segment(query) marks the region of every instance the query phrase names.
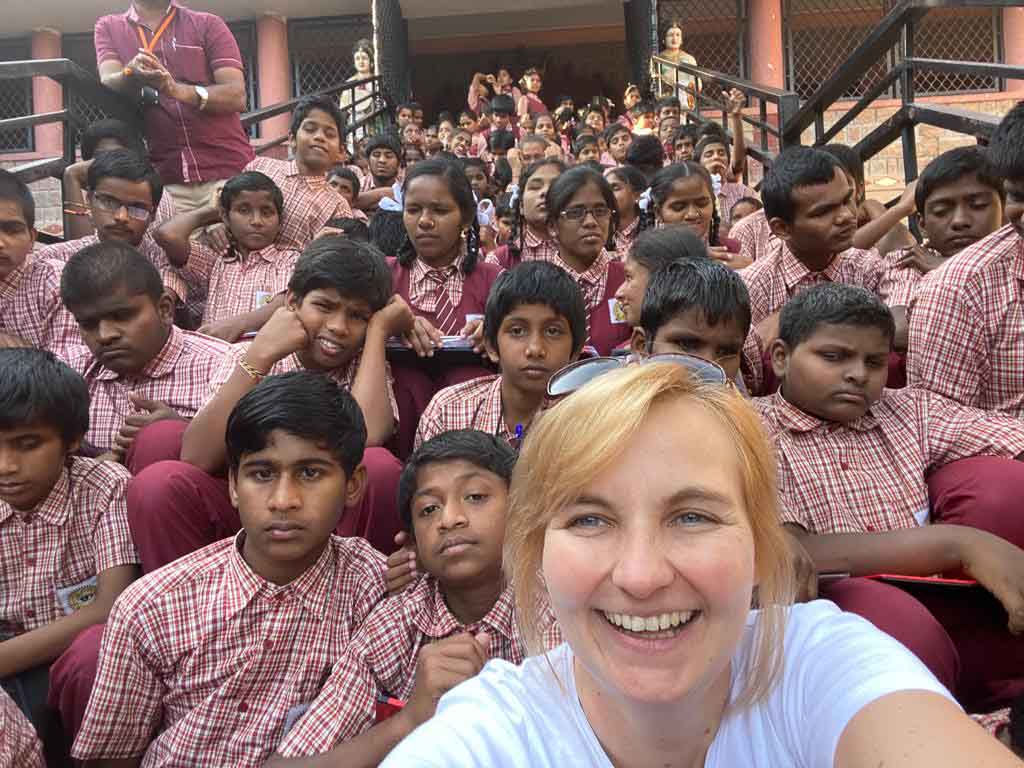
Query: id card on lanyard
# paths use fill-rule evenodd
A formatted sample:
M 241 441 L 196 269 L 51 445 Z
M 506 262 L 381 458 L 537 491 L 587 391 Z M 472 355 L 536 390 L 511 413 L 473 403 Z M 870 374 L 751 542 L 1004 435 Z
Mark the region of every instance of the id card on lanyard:
M 145 29 L 140 25 L 136 27 L 142 46 L 142 50 L 152 54 L 156 45 L 176 16 L 177 6 L 172 6 L 170 11 L 164 18 L 156 30 L 152 38 L 147 41 Z M 133 73 L 132 67 L 124 67 L 124 75 L 129 78 Z

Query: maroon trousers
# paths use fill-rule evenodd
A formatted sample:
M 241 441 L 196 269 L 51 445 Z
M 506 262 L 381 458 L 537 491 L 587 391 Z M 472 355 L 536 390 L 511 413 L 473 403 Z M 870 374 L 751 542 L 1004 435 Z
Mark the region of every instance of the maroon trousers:
M 970 712 L 988 712 L 1009 705 L 1015 698 L 1024 694 L 1024 636 L 1012 636 L 1007 629 L 1008 617 L 1001 604 L 985 590 L 949 588 L 915 589 L 913 594 L 899 587 L 865 578 L 851 578 L 823 586 L 820 594 L 846 610 L 862 616 L 912 650 Z M 954 462 L 934 472 L 928 480 L 933 523 L 971 526 L 993 533 L 1020 547 L 1024 546 L 1024 515 L 1020 514 L 1020 493 L 1024 486 L 1024 463 L 996 457 L 976 457 Z

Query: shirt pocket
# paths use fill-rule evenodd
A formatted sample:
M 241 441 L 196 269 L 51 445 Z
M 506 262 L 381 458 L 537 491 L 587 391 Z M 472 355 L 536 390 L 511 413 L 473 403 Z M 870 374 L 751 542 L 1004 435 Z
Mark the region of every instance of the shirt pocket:
M 205 50 L 201 46 L 185 45 L 172 40 L 171 50 L 172 63 L 169 69 L 177 80 L 192 84 L 206 85 L 212 82 L 212 78 Z

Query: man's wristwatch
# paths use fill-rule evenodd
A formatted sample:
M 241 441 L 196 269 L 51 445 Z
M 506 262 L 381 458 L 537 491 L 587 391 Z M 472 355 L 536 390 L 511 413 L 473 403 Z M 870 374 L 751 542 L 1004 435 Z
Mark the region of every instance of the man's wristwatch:
M 209 98 L 209 92 L 204 86 L 198 85 L 194 86 L 195 91 L 199 98 L 199 102 L 198 109 L 202 112 L 207 106 Z

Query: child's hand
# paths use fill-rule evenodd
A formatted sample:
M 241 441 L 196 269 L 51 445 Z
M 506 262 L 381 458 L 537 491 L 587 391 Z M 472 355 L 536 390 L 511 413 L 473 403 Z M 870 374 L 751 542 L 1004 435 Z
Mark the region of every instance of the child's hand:
M 734 88 L 726 92 L 724 100 L 727 114 L 732 115 L 736 115 L 740 114 L 746 102 L 746 97 L 744 93 L 738 89 Z
M 123 454 L 127 453 L 139 432 L 145 427 L 157 421 L 171 419 L 181 419 L 178 413 L 165 403 L 147 399 L 135 393 L 129 393 L 128 398 L 132 405 L 136 408 L 136 412 L 128 416 L 114 439 L 116 449 Z
M 269 371 L 275 364 L 289 355 L 307 347 L 310 342 L 309 336 L 296 311 L 287 306 L 278 308 L 257 334 L 246 353 L 247 361 L 260 370 Z
M 816 599 L 818 595 L 818 576 L 816 567 L 813 560 L 797 536 L 788 529 L 784 527 L 791 550 L 797 590 L 796 595 L 796 602 L 806 602 Z
M 410 332 L 415 324 L 415 317 L 407 302 L 399 294 L 394 294 L 385 306 L 374 314 L 370 320 L 370 325 L 379 325 L 387 338 L 394 336 L 401 336 Z
M 964 526 L 960 533 L 961 559 L 963 570 L 997 598 L 1008 614 L 1008 628 L 1011 633 L 1017 635 L 1024 633 L 1024 551 L 1004 539 L 984 531 Z
M 513 148 L 508 150 L 506 157 L 512 171 L 513 179 L 519 179 L 523 168 L 523 161 L 521 153 L 518 148 Z
M 434 715 L 438 701 L 444 693 L 480 672 L 487 660 L 490 637 L 487 633 L 479 633 L 474 636 L 464 633 L 424 646 L 420 651 L 416 669 L 414 687 L 408 702 L 401 712 L 404 717 L 409 717 L 415 726 L 428 720 Z
M 418 577 L 416 552 L 410 542 L 408 534 L 403 531 L 396 534 L 394 541 L 400 548 L 388 557 L 386 565 L 385 576 L 386 587 L 388 595 L 392 596 L 401 592 Z
M 909 216 L 916 212 L 916 200 L 915 193 L 918 179 L 915 179 L 908 183 L 897 204 L 901 211 L 905 216 Z
M 484 324 L 482 319 L 475 318 L 468 321 L 460 332 L 461 336 L 472 341 L 474 353 L 482 354 L 486 354 L 484 343 Z
M 904 268 L 913 267 L 923 274 L 926 274 L 942 265 L 947 260 L 940 254 L 930 248 L 924 247 L 920 245 L 914 245 L 908 251 L 906 255 L 897 262 L 897 267 Z
M 211 323 L 205 324 L 198 329 L 198 332 L 216 338 L 232 343 L 236 343 L 246 331 L 246 325 L 241 316 L 234 316 Z
M 778 337 L 779 329 L 779 320 L 780 312 L 776 312 L 756 324 L 755 331 L 761 340 L 763 349 L 767 349 Z
M 544 154 L 545 158 L 550 159 L 555 159 L 562 160 L 562 148 L 556 143 L 551 143 L 546 147 Z
M 745 257 L 738 253 L 733 253 L 724 247 L 720 246 L 709 246 L 708 251 L 710 256 L 714 259 L 720 261 L 735 270 L 744 268 L 753 263 L 751 258 Z
M 226 226 L 222 223 L 211 225 L 205 229 L 202 238 L 210 249 L 218 253 L 224 253 L 230 248 L 231 244 L 229 235 Z
M 406 346 L 414 350 L 419 357 L 433 357 L 435 350 L 442 345 L 443 334 L 427 320 L 420 316 L 416 316 L 412 328 L 402 336 Z

